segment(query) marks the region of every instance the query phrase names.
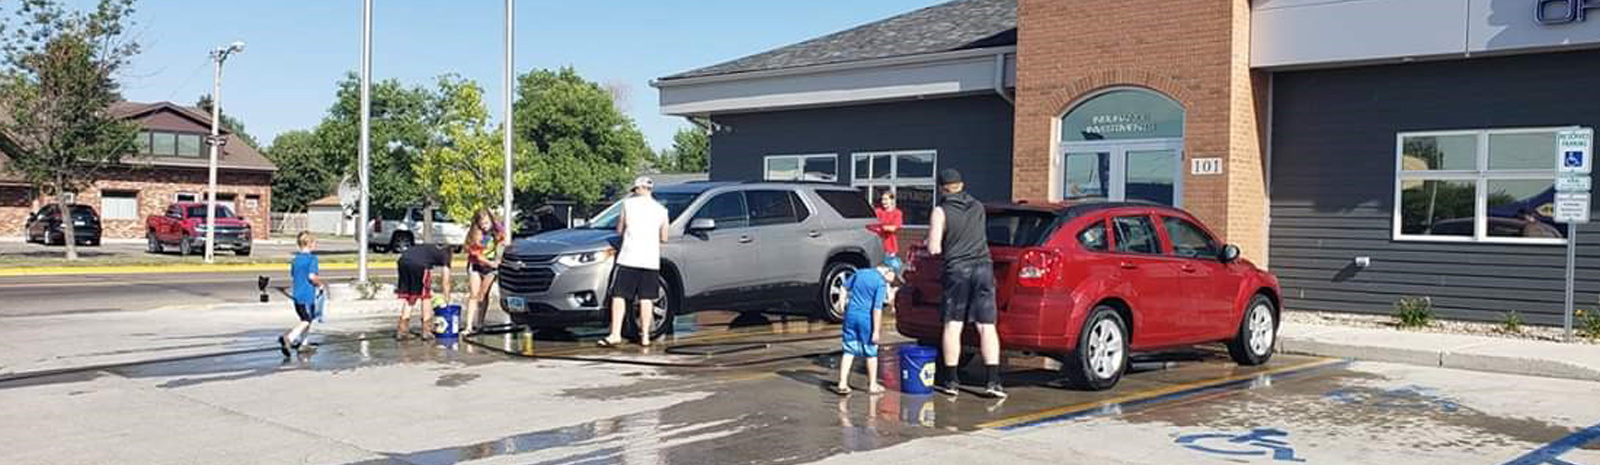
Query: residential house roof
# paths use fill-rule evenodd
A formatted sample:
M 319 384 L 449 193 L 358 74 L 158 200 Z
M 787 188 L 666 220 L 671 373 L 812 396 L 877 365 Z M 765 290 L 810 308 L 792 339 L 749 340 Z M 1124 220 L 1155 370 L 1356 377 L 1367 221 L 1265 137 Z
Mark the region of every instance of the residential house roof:
M 169 102 L 142 103 L 136 102 L 119 102 L 112 105 L 109 110 L 112 114 L 138 121 L 144 130 L 166 130 L 182 132 L 209 131 L 210 118 L 208 113 L 197 108 L 184 106 Z M 228 140 L 219 154 L 218 169 L 273 172 L 277 169 L 273 163 L 257 150 L 251 147 L 236 135 L 224 128 L 220 130 Z M 194 157 L 131 155 L 124 158 L 124 162 L 130 165 L 151 167 L 204 168 L 209 167 L 209 157 Z M 17 183 L 21 181 L 19 176 L 0 169 L 0 183 Z M 4 153 L 0 153 L 0 168 L 9 161 Z
M 906 56 L 979 48 L 1016 45 L 1016 0 L 954 0 L 809 40 L 726 62 L 665 77 L 661 81 L 762 71 Z

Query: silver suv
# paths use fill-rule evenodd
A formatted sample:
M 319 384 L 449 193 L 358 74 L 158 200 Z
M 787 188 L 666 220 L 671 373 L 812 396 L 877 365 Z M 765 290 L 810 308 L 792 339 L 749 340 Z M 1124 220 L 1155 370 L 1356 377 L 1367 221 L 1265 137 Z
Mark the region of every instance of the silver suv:
M 845 280 L 854 269 L 880 262 L 884 255 L 879 238 L 866 228 L 876 220 L 862 192 L 837 185 L 794 183 L 732 183 L 700 182 L 658 187 L 653 195 L 670 212 L 669 239 L 662 247 L 661 282 L 663 292 L 649 332 L 657 337 L 671 330 L 674 316 L 697 309 L 756 310 L 801 306 L 828 320 L 838 321 L 845 303 L 839 298 Z M 517 323 L 545 327 L 601 320 L 605 316 L 614 255 L 621 241 L 615 231 L 620 214 L 620 202 L 597 215 L 587 226 L 544 233 L 512 243 L 499 268 L 502 305 Z M 629 335 L 638 335 L 636 315 L 626 319 Z

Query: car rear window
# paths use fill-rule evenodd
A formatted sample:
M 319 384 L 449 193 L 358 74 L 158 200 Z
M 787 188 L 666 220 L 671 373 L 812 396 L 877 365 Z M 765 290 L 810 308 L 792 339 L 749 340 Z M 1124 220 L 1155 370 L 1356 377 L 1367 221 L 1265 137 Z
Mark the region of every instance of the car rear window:
M 1058 215 L 1047 212 L 1020 210 L 999 210 L 989 212 L 987 222 L 988 241 L 992 245 L 1014 247 L 1029 247 L 1043 244 L 1058 226 Z
M 849 219 L 875 218 L 875 212 L 860 191 L 826 190 L 819 190 L 815 193 L 843 217 Z

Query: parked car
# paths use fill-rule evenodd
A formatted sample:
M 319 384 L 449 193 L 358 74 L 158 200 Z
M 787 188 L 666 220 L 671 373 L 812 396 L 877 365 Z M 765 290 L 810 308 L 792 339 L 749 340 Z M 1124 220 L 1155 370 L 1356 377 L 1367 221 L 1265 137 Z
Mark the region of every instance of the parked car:
M 146 219 L 147 231 L 147 250 L 151 253 L 163 253 L 168 246 L 175 246 L 181 255 L 189 255 L 203 252 L 206 240 L 207 204 L 199 202 L 180 202 L 170 205 L 163 215 L 151 216 Z M 213 233 L 216 243 L 215 250 L 230 250 L 241 256 L 251 255 L 253 245 L 253 238 L 250 223 L 238 217 L 226 205 L 217 205 L 215 223 L 217 230 Z
M 373 218 L 369 239 L 370 248 L 375 251 L 401 253 L 425 239 L 426 223 L 424 213 L 426 209 L 419 207 L 411 207 L 401 216 L 387 219 Z M 467 227 L 458 223 L 441 209 L 435 209 L 433 213 L 433 241 L 459 249 L 465 242 Z
M 27 242 L 35 242 L 48 245 L 60 245 L 65 243 L 65 235 L 58 204 L 47 204 L 27 218 L 25 226 L 25 238 Z M 85 205 L 74 204 L 69 206 L 72 212 L 75 243 L 96 246 L 100 245 L 102 236 L 101 220 L 93 208 Z
M 1114 386 L 1126 370 L 1130 351 L 1150 351 L 1222 341 L 1235 362 L 1245 365 L 1264 364 L 1273 354 L 1281 303 L 1277 277 L 1240 258 L 1237 246 L 1220 244 L 1208 228 L 1182 209 L 1152 204 L 1122 202 L 991 206 L 988 210 L 988 233 L 995 269 L 999 332 L 1004 348 L 1047 355 L 1060 359 L 1067 379 L 1082 389 L 1101 390 Z M 918 247 L 913 249 L 905 285 L 897 295 L 897 329 L 902 335 L 935 345 L 942 332 L 939 312 L 941 259 Z
M 662 245 L 662 297 L 657 304 L 649 333 L 660 336 L 671 330 L 674 316 L 698 309 L 755 310 L 797 307 L 814 311 L 821 317 L 837 321 L 843 313 L 842 284 L 854 270 L 881 261 L 883 252 L 879 238 L 866 228 L 876 220 L 862 192 L 840 186 L 793 183 L 696 183 L 657 187 L 654 196 L 669 210 L 669 240 Z M 552 231 L 514 242 L 501 263 L 499 274 L 503 306 L 517 323 L 535 326 L 555 326 L 602 319 L 608 305 L 607 292 L 614 267 L 614 255 L 620 241 L 616 232 L 621 203 L 603 211 L 582 227 Z M 627 320 L 630 336 L 639 334 L 636 311 Z

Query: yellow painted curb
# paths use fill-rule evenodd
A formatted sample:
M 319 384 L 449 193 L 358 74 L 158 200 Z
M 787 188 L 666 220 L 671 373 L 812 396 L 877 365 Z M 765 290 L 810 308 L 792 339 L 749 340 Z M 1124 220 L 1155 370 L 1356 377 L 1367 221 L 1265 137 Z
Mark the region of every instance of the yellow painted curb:
M 285 261 L 280 263 L 208 264 L 136 265 L 72 266 L 14 267 L 0 270 L 0 277 L 79 275 L 213 273 L 260 271 L 288 271 L 289 263 Z M 319 265 L 320 270 L 358 270 L 357 262 L 336 262 Z M 374 262 L 369 262 L 368 269 L 383 270 L 395 269 L 396 264 L 392 259 Z M 451 267 L 465 270 L 466 262 L 459 260 Z

